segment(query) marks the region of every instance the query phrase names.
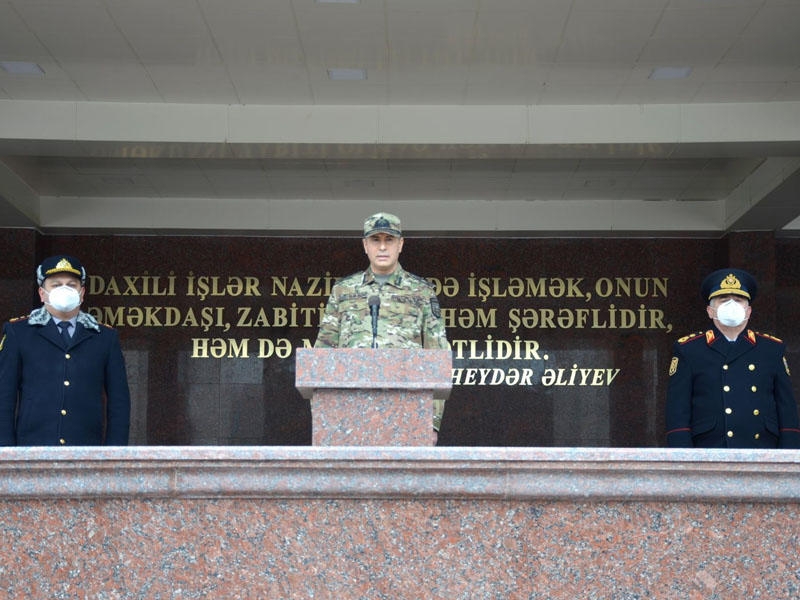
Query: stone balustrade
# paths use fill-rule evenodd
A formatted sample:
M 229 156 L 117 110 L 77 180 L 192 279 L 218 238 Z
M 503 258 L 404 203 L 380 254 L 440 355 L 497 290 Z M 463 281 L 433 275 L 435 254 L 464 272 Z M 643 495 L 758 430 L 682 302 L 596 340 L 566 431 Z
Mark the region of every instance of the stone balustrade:
M 691 598 L 798 597 L 800 593 L 800 451 L 771 451 L 575 448 L 356 447 L 189 447 L 61 448 L 0 448 L 0 534 L 2 586 L 7 597 L 175 598 Z

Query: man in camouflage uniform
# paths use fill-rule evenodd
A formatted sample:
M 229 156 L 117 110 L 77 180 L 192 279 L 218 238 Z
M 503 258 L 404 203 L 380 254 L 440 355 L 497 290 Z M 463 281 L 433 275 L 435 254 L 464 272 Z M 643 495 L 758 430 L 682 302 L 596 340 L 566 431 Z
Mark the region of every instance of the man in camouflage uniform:
M 379 299 L 379 316 L 377 327 L 376 346 L 386 348 L 417 348 L 450 349 L 439 304 L 431 284 L 423 278 L 405 271 L 399 263 L 403 242 L 400 218 L 388 213 L 378 213 L 367 218 L 364 224 L 362 244 L 371 264 L 367 270 L 342 278 L 333 286 L 314 347 L 369 348 L 373 346 L 373 334 L 370 304 Z M 444 408 L 444 399 L 434 401 L 434 429 L 438 432 Z

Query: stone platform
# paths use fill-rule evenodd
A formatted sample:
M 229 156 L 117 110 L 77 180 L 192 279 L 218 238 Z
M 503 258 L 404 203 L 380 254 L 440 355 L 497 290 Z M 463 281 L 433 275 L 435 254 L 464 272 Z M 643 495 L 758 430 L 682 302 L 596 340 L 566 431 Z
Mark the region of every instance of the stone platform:
M 302 447 L 133 447 L 125 448 L 0 448 L 0 533 L 2 588 L 4 597 L 183 598 L 794 598 L 800 595 L 800 451 L 776 451 L 550 448 Z

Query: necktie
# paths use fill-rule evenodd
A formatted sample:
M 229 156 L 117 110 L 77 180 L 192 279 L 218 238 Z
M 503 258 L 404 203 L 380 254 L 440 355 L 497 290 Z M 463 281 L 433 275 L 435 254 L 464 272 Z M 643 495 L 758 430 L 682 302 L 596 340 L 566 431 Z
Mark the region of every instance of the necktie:
M 57 324 L 61 331 L 60 333 L 65 345 L 69 345 L 70 339 L 71 341 L 71 336 L 69 332 L 69 328 L 70 324 L 68 321 L 62 321 Z

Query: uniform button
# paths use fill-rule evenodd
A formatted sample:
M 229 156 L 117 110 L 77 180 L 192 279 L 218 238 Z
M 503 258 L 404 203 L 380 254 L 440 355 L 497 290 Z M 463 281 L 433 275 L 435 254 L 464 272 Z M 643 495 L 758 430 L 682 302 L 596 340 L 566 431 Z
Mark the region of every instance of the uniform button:
M 66 415 L 67 413 L 68 412 L 64 409 L 61 410 L 61 415 Z
M 65 445 L 66 443 L 66 442 L 63 438 L 59 440 L 59 442 L 61 445 Z
M 729 407 L 725 409 L 725 413 L 729 415 L 733 413 L 732 409 Z
M 757 433 L 754 435 L 754 439 L 758 440 L 759 438 L 760 440 L 760 435 L 761 434 Z
M 747 366 L 750 371 L 754 371 L 756 367 L 755 366 L 754 364 L 751 364 Z
M 722 369 L 724 370 L 728 370 L 729 368 L 730 367 L 726 364 L 724 365 L 723 365 Z
M 723 391 L 728 392 L 730 391 L 730 386 L 726 385 L 723 387 Z
M 755 416 L 758 416 L 760 413 L 761 412 L 757 409 L 756 408 L 753 412 L 754 417 Z
M 733 431 L 728 431 L 727 433 L 727 437 L 732 438 L 734 435 Z
M 68 361 L 71 357 L 71 356 L 68 352 L 65 356 L 65 357 Z
M 71 385 L 70 384 L 70 383 L 67 379 L 65 382 L 64 380 L 64 385 L 67 386 Z
M 755 385 L 751 387 L 751 391 L 754 392 L 758 391 L 757 390 L 757 385 L 756 387 Z

